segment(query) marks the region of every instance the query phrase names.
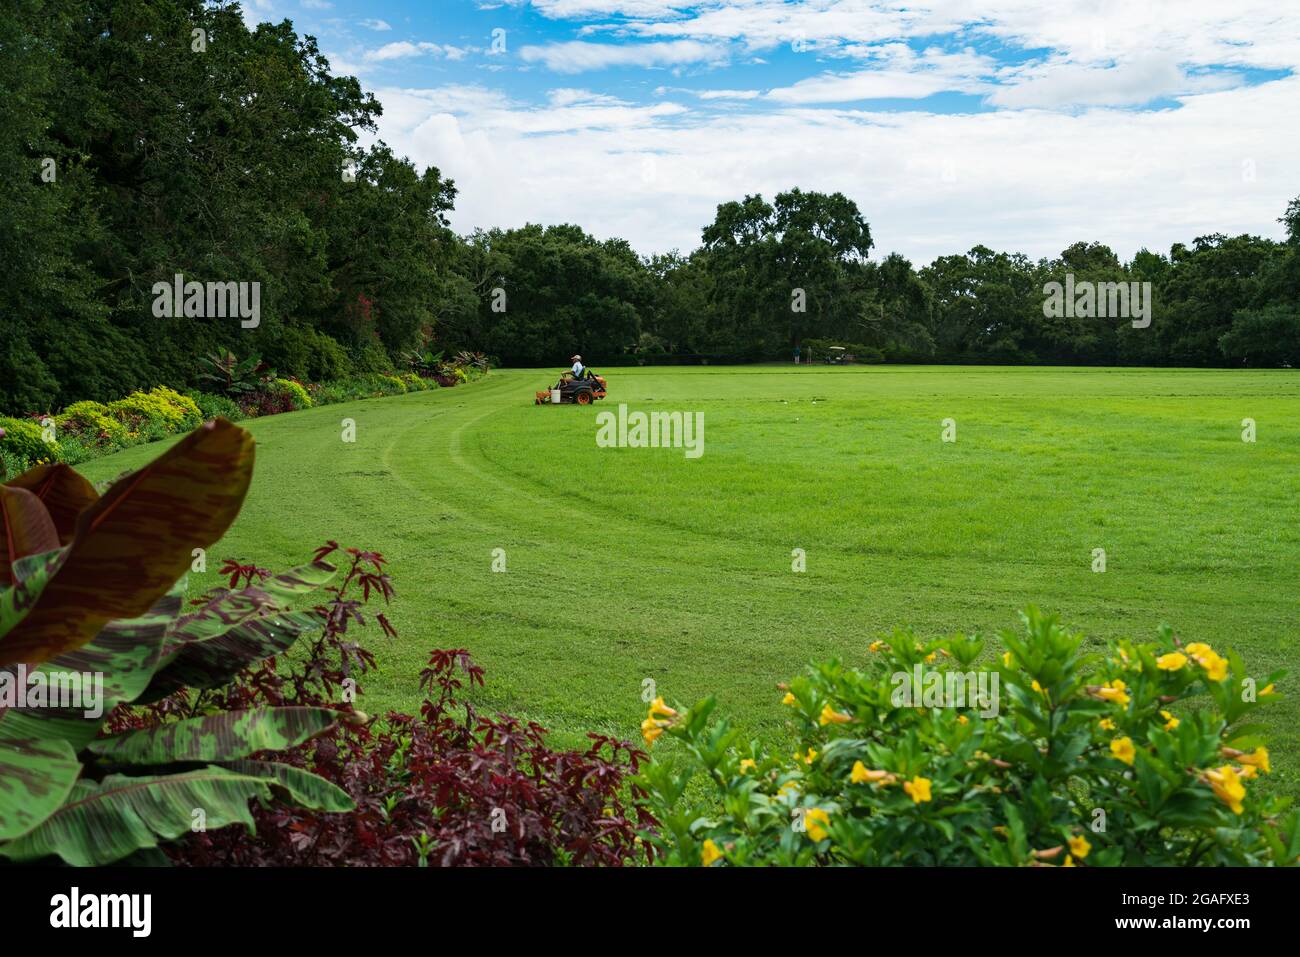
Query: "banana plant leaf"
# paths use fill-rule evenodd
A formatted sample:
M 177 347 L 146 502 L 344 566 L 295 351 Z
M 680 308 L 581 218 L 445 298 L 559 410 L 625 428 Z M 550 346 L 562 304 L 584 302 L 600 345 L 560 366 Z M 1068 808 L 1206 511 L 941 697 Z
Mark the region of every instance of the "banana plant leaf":
M 13 708 L 1 715 L 0 720 L 22 729 L 23 733 L 40 737 L 63 737 L 78 751 L 94 739 L 104 719 L 118 704 L 135 701 L 149 685 L 159 665 L 164 636 L 182 609 L 185 592 L 183 579 L 145 615 L 135 619 L 112 621 L 87 645 L 27 670 L 29 674 L 44 673 L 49 688 L 58 688 L 66 675 L 94 676 L 98 683 L 98 714 L 89 714 L 83 704 L 70 708 L 52 706 Z M 0 668 L 0 681 L 5 673 L 16 677 L 16 668 Z
M 54 523 L 41 501 L 35 494 L 24 489 L 0 485 L 0 585 L 10 585 L 14 583 L 13 563 L 24 557 L 57 550 L 60 546 L 59 536 Z
M 104 496 L 79 514 L 67 555 L 28 614 L 0 638 L 0 663 L 39 663 L 84 645 L 98 634 L 109 621 L 141 616 L 189 569 L 195 547 L 208 548 L 221 537 L 237 515 L 247 491 L 253 468 L 253 442 L 248 433 L 221 418 L 205 424 L 139 471 L 115 483 Z M 6 494 L 35 496 L 24 489 L 6 489 Z
M 11 740 L 6 737 L 0 723 L 0 841 L 7 841 L 30 831 L 58 809 L 66 800 L 82 769 L 70 744 L 62 739 L 42 739 Z
M 284 652 L 304 633 L 318 630 L 323 626 L 324 616 L 314 611 L 302 612 L 285 612 L 246 621 L 213 638 L 188 642 L 173 647 L 163 666 L 155 673 L 148 687 L 136 700 L 142 704 L 152 703 L 183 688 L 207 689 L 225 685 L 240 671 L 253 663 Z
M 64 559 L 66 552 L 63 548 L 22 558 L 12 565 L 14 580 L 12 584 L 0 588 L 0 639 L 21 621 L 34 605 L 47 583 Z
M 281 611 L 305 595 L 321 587 L 337 574 L 337 567 L 321 560 L 272 576 L 263 582 L 236 591 L 222 590 L 206 603 L 178 619 L 168 637 L 168 648 L 184 642 L 200 641 L 220 636 L 234 626 L 250 618 L 263 616 L 272 611 Z
M 169 723 L 158 727 L 133 731 L 91 742 L 88 750 L 109 762 L 120 765 L 153 765 L 193 761 L 217 761 L 239 759 L 259 751 L 289 749 L 333 726 L 338 719 L 338 713 L 328 709 L 295 706 L 262 708 L 235 712 L 221 712 Z
M 210 766 L 173 775 L 132 777 L 118 774 L 110 775 L 98 782 L 79 780 L 66 802 L 34 828 L 10 843 L 0 844 L 0 856 L 19 862 L 58 856 L 76 867 L 108 865 L 144 848 L 156 847 L 159 842 L 176 838 L 196 826 L 196 811 L 202 811 L 202 825 L 210 830 L 240 822 L 253 831 L 254 822 L 249 806 L 250 798 L 269 798 L 273 781 L 217 766 Z
M 292 765 L 243 759 L 224 763 L 231 770 L 272 781 L 276 787 L 281 788 L 298 805 L 328 812 L 347 812 L 355 809 L 355 804 L 347 793 L 334 784 L 315 774 Z
M 69 466 L 62 463 L 55 463 L 35 467 L 4 483 L 7 487 L 24 489 L 36 495 L 47 511 L 57 531 L 61 544 L 69 544 L 72 540 L 78 515 L 95 503 L 99 496 L 92 484 Z
M 168 634 L 159 669 L 147 691 L 139 697 L 140 703 L 151 703 L 184 687 L 203 689 L 222 686 L 238 672 L 253 663 L 286 651 L 302 634 L 323 628 L 324 617 L 316 611 L 287 611 L 284 606 L 321 587 L 335 576 L 337 568 L 329 563 L 317 561 L 274 576 L 264 582 L 235 591 L 222 590 L 196 610 L 178 619 Z

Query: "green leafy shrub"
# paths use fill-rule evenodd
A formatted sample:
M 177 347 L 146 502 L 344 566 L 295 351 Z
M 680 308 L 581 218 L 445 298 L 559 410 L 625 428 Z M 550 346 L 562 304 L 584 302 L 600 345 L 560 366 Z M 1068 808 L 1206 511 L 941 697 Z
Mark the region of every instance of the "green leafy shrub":
M 158 386 L 150 391 L 149 395 L 161 398 L 181 411 L 183 415 L 181 423 L 183 430 L 189 430 L 197 427 L 204 421 L 201 411 L 192 399 L 166 386 Z
M 202 414 L 193 401 L 165 387 L 158 387 L 147 393 L 136 391 L 124 398 L 107 404 L 109 411 L 133 433 L 138 433 L 153 438 L 186 430 L 193 427 L 202 421 Z
M 429 382 L 416 373 L 409 372 L 402 374 L 398 377 L 403 383 L 408 391 L 423 391 L 430 388 Z
M 407 391 L 407 386 L 398 376 L 384 374 L 376 377 L 380 384 L 380 390 L 386 395 L 392 395 L 405 394 Z
M 104 404 L 92 401 L 81 401 L 69 406 L 54 419 L 60 437 L 75 436 L 84 444 L 107 451 L 125 447 L 129 441 L 129 430 Z
M 37 420 L 0 417 L 0 429 L 4 429 L 4 435 L 0 440 L 0 447 L 15 466 L 26 467 L 44 462 L 57 461 L 61 453 L 61 448 L 57 440 L 51 443 L 44 442 L 43 429 Z
M 351 371 L 351 362 L 345 349 L 330 336 L 311 327 L 286 326 L 272 339 L 266 341 L 265 358 L 268 363 L 283 372 L 310 381 L 322 381 L 346 377 Z
M 204 421 L 219 417 L 223 417 L 233 422 L 243 418 L 243 412 L 238 404 L 225 396 L 208 393 L 190 391 L 189 396 L 195 403 Z
M 393 362 L 387 351 L 381 346 L 375 343 L 371 343 L 353 350 L 352 357 L 352 366 L 356 373 L 363 375 L 371 375 L 387 373 L 392 367 Z
M 1259 727 L 1241 720 L 1276 699 L 1277 673 L 1256 682 L 1234 652 L 1221 655 L 1202 642 L 1183 645 L 1166 626 L 1151 643 L 1111 642 L 1102 655 L 1084 652 L 1082 638 L 1030 607 L 1021 632 L 1001 632 L 1002 652 L 991 667 L 976 665 L 984 639 L 958 636 L 923 643 L 905 631 L 871 645 L 868 665 L 852 669 L 833 659 L 788 683 L 784 699 L 796 723 L 799 743 L 792 757 L 743 740 L 725 719 L 712 721 L 713 698 L 681 712 L 656 699 L 642 728 L 648 744 L 663 735 L 681 744 L 675 755 L 645 765 L 639 784 L 649 792 L 647 808 L 663 825 L 647 835 L 666 863 L 756 865 L 1250 865 L 1290 863 L 1300 857 L 1300 811 L 1289 810 L 1290 799 L 1252 793 L 1251 781 L 1271 770 Z M 690 781 L 702 771 L 717 803 L 701 807 L 685 797 Z
M 282 393 L 289 397 L 293 411 L 301 410 L 312 407 L 312 400 L 307 391 L 300 382 L 288 379 L 276 378 L 273 385 Z

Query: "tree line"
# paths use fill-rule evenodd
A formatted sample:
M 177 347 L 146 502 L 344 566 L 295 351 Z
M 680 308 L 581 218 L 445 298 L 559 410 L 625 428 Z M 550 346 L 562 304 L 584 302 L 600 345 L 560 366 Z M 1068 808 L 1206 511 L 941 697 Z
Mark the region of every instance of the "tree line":
M 795 189 L 721 204 L 693 252 L 641 255 L 622 239 L 600 240 L 573 224 L 480 230 L 462 237 L 448 225 L 457 190 L 434 166 L 421 170 L 381 142 L 362 149 L 360 136 L 375 133 L 382 106 L 354 77 L 334 75 L 313 38 L 296 34 L 290 21 L 247 28 L 237 6 L 211 6 L 199 0 L 10 0 L 0 14 L 0 161 L 7 187 L 0 197 L 0 246 L 6 293 L 0 313 L 0 410 L 32 413 L 87 398 L 107 400 L 144 386 L 195 384 L 202 356 L 221 349 L 261 357 L 281 373 L 315 381 L 396 368 L 411 351 L 470 349 L 512 365 L 556 365 L 576 350 L 599 365 L 687 356 L 716 361 L 788 360 L 795 346 L 812 340 L 851 343 L 882 361 L 1241 366 L 1300 365 L 1300 197 L 1281 212 L 1287 240 L 1213 234 L 1161 253 L 1142 250 L 1126 262 L 1104 244 L 1079 242 L 1048 260 L 979 247 L 917 267 L 898 253 L 871 259 L 874 243 L 865 215 L 848 196 Z M 158 316 L 156 289 L 179 275 L 192 282 L 260 284 L 256 327 L 202 313 Z M 1150 290 L 1150 322 L 1144 326 L 1088 308 L 1044 309 L 1046 287 L 1125 283 Z

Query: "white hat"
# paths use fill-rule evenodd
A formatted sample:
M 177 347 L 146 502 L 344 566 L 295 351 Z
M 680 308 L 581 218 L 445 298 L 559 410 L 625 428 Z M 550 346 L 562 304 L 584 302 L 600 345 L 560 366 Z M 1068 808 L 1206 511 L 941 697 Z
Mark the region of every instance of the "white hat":
M 571 357 L 571 361 L 580 361 L 581 357 L 580 355 L 575 355 Z

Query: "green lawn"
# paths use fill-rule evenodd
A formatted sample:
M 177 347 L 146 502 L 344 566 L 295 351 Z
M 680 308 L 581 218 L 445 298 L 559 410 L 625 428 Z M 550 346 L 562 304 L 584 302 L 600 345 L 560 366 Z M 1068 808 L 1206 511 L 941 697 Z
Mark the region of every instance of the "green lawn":
M 532 396 L 554 373 L 508 370 L 461 388 L 328 407 L 246 423 L 258 441 L 258 467 L 244 514 L 216 552 L 279 568 L 305 560 L 326 537 L 383 551 L 399 593 L 391 615 L 401 638 L 370 637 L 383 670 L 365 685 L 365 709 L 417 708 L 416 676 L 430 647 L 467 646 L 488 670 L 481 704 L 537 718 L 573 745 L 588 728 L 634 737 L 643 714 L 642 681 L 651 677 L 668 700 L 690 703 L 710 692 L 756 736 L 785 735 L 778 683 L 811 659 L 835 655 L 860 662 L 872 637 L 907 624 L 926 634 L 993 630 L 1016 624 L 1016 611 L 1029 601 L 1056 612 L 1091 638 L 1151 635 L 1163 620 L 1190 639 L 1240 650 L 1256 674 L 1295 665 L 1300 528 L 1294 516 L 1300 477 L 1300 374 L 1289 372 L 900 367 L 607 369 L 611 398 L 595 407 L 533 407 Z M 597 448 L 595 416 L 623 401 L 634 410 L 702 411 L 706 453 L 693 461 L 674 449 Z M 1274 757 L 1273 787 L 1300 794 L 1294 695 L 1265 711 Z M 82 467 L 99 480 L 143 463 L 161 448 L 147 445 Z M 1258 442 L 1241 441 L 1241 420 L 1258 422 Z M 356 444 L 339 439 L 345 416 L 356 420 Z M 793 548 L 806 550 L 806 573 L 791 572 Z M 1105 574 L 1090 570 L 1095 547 L 1108 553 Z M 946 417 L 957 422 L 957 442 L 939 440 Z M 507 572 L 490 570 L 496 548 L 506 550 Z M 218 581 L 211 570 L 195 590 Z

